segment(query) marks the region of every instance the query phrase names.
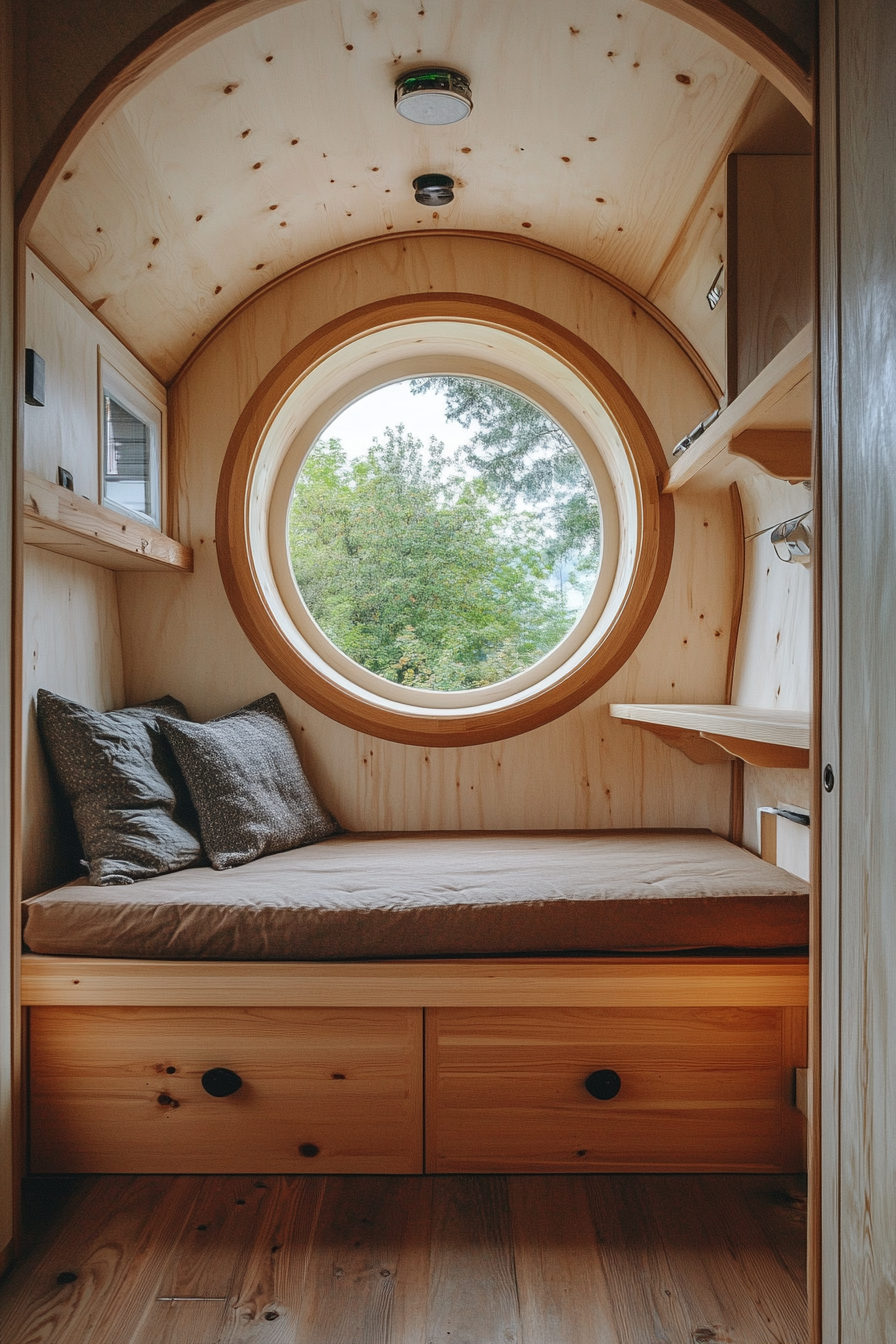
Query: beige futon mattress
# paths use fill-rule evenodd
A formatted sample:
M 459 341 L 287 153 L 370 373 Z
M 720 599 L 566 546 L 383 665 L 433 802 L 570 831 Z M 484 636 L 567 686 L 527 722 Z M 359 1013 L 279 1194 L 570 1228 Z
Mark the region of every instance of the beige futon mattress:
M 316 960 L 720 948 L 775 949 L 800 947 L 808 942 L 808 888 L 803 881 L 706 831 L 617 831 L 613 832 L 347 834 L 222 872 L 199 867 L 125 886 L 92 887 L 78 883 L 26 900 L 25 942 L 34 953 L 147 959 Z

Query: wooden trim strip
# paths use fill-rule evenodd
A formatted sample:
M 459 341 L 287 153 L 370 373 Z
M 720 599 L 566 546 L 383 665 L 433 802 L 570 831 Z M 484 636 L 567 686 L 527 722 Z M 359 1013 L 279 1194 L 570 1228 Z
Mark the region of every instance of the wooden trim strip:
M 732 700 L 739 630 L 742 617 L 745 579 L 745 532 L 743 506 L 739 487 L 736 481 L 730 484 L 729 495 L 731 504 L 735 551 L 735 561 L 733 579 L 732 609 L 727 658 L 725 699 L 727 704 L 731 704 Z M 729 826 L 728 839 L 739 846 L 743 845 L 744 815 L 744 763 L 741 758 L 731 760 L 729 792 Z
M 732 608 L 728 647 L 726 673 L 725 702 L 730 705 L 732 701 L 736 664 L 738 639 L 743 607 L 745 579 L 745 532 L 743 506 L 738 483 L 734 482 L 730 485 L 729 496 L 733 515 L 732 521 L 735 543 Z
M 231 1006 L 334 1007 L 538 1007 L 542 1006 L 617 1007 L 691 1006 L 695 1007 L 758 1006 L 801 1007 L 808 1003 L 808 962 L 806 957 L 702 958 L 566 958 L 347 963 L 160 962 L 95 958 L 67 958 L 26 954 L 22 961 L 23 1003 L 28 1006 L 61 1005 L 179 1007 Z

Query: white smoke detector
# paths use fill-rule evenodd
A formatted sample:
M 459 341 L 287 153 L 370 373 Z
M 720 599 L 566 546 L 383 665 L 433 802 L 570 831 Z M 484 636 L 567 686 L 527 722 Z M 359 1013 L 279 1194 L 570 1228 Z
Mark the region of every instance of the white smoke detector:
M 407 73 L 395 83 L 395 108 L 403 118 L 419 124 L 435 126 L 459 122 L 469 116 L 473 106 L 469 81 L 463 74 L 443 68 L 428 68 Z

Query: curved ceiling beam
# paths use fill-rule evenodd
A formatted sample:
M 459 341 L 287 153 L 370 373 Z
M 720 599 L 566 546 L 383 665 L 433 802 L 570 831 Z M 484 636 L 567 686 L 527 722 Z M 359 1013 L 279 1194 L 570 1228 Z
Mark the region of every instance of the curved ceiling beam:
M 801 62 L 806 58 L 790 40 L 748 5 L 738 0 L 645 0 L 648 4 L 687 23 L 713 39 L 752 66 L 786 97 L 811 125 L 814 115 L 813 78 Z
M 141 34 L 95 77 L 70 109 L 31 168 L 17 199 L 17 217 L 23 236 L 27 237 L 45 198 L 64 165 L 95 123 L 167 68 L 205 43 L 250 21 L 302 0 L 184 0 L 183 4 Z M 812 80 L 800 63 L 796 47 L 741 0 L 645 0 L 649 4 L 693 26 L 748 63 L 784 94 L 810 123 L 813 118 Z
M 470 229 L 439 229 L 438 238 L 463 237 L 498 241 L 540 252 L 573 266 L 605 283 L 625 296 L 670 335 L 694 365 L 714 398 L 720 402 L 723 396 L 723 389 L 699 352 L 680 329 L 651 301 L 620 279 L 585 259 L 538 240 L 504 233 Z M 200 355 L 238 315 L 264 295 L 278 286 L 293 279 L 298 274 L 334 257 L 380 244 L 393 243 L 401 238 L 420 239 L 423 235 L 415 231 L 358 239 L 307 259 L 268 281 L 236 305 L 203 337 L 167 384 L 170 389 L 180 380 Z

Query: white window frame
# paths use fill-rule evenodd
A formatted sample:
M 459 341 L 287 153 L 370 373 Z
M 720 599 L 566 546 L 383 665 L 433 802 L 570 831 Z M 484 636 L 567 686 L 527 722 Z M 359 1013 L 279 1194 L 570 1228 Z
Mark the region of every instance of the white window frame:
M 106 507 L 161 531 L 163 526 L 162 507 L 163 412 L 161 408 L 136 386 L 116 367 L 100 354 L 99 364 L 99 502 Z M 106 495 L 106 455 L 105 398 L 107 394 L 148 427 L 150 431 L 149 488 L 151 511 L 147 513 L 129 508 Z

